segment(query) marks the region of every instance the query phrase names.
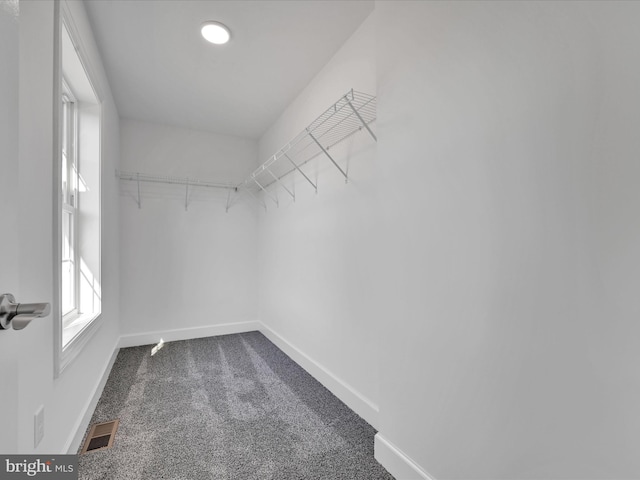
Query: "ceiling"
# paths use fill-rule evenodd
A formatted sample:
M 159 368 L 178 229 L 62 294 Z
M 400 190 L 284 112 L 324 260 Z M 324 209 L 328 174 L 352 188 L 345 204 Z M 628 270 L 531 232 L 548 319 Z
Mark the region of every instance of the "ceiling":
M 180 0 L 85 0 L 86 7 L 120 116 L 130 118 L 250 138 L 259 138 L 373 10 L 373 1 L 352 0 L 260 0 L 210 1 Z M 221 46 L 209 44 L 199 34 L 200 25 L 207 20 L 221 21 L 231 29 L 232 38 L 228 44 Z

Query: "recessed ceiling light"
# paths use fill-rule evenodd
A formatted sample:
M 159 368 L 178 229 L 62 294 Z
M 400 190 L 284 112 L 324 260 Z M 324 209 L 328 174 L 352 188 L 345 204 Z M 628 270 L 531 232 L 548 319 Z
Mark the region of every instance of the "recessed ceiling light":
M 204 23 L 201 28 L 201 33 L 204 38 L 208 41 L 212 43 L 220 45 L 228 42 L 230 38 L 230 30 L 226 26 L 218 22 L 210 21 Z

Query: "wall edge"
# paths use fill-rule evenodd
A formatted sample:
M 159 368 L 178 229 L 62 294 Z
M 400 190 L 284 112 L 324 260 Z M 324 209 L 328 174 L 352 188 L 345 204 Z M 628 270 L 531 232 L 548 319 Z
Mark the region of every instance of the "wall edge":
M 257 322 L 260 324 L 260 332 L 279 348 L 283 351 L 299 365 L 356 413 L 376 429 L 378 424 L 379 409 L 377 405 L 316 361 L 307 355 L 279 334 L 261 322 Z
M 426 472 L 405 453 L 379 433 L 374 436 L 374 458 L 390 473 L 399 480 L 437 480 Z
M 215 336 L 242 333 L 259 330 L 260 328 L 260 323 L 256 321 L 248 321 L 244 322 L 230 323 L 206 326 L 146 332 L 123 335 L 119 338 L 119 348 L 156 344 L 162 338 L 164 342 L 176 341 Z

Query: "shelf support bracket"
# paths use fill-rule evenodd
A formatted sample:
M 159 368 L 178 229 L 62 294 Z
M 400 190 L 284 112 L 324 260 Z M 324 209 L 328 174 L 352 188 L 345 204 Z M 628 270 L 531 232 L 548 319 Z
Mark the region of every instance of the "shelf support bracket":
M 229 187 L 228 192 L 226 204 L 226 213 L 228 213 L 230 207 L 230 203 L 231 193 L 232 189 L 230 188 Z M 237 187 L 236 190 L 237 192 Z
M 279 207 L 279 203 L 277 198 L 275 197 L 269 192 L 254 178 L 252 178 L 253 182 L 268 196 L 273 200 L 277 207 L 278 205 Z
M 317 190 L 317 185 L 312 182 L 309 178 L 299 167 L 287 154 L 284 154 L 284 155 L 299 173 L 310 183 L 315 190 L 315 191 L 317 195 L 318 188 Z
M 265 202 L 264 202 L 252 192 L 251 191 L 249 188 L 245 188 L 246 191 L 264 207 L 265 211 L 267 210 L 267 207 Z
M 362 124 L 366 129 L 375 141 L 377 142 L 377 138 L 376 136 L 365 121 L 357 110 L 353 105 L 349 99 L 347 97 L 347 102 L 351 108 Z
M 140 186 L 139 173 L 136 173 L 137 187 L 137 200 L 138 208 L 141 209 L 141 203 L 140 190 Z
M 349 182 L 348 181 L 348 176 L 344 171 L 336 162 L 331 156 L 328 152 L 321 144 L 313 135 L 309 129 L 307 127 L 307 132 L 308 134 L 325 154 L 339 171 L 340 171 L 345 178 L 345 183 Z
M 265 170 L 269 172 L 269 173 L 280 186 L 286 191 L 287 191 L 294 201 L 295 203 L 295 194 L 288 189 L 272 171 L 268 168 Z

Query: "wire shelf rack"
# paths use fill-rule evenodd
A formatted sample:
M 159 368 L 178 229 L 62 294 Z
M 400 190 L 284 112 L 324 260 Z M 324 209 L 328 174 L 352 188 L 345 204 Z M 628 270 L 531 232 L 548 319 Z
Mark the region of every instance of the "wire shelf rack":
M 141 202 L 140 183 L 153 183 L 169 185 L 179 185 L 185 187 L 185 209 L 188 208 L 190 189 L 194 187 L 202 187 L 224 189 L 228 189 L 227 204 L 229 203 L 231 191 L 235 191 L 236 187 L 235 185 L 216 182 L 206 181 L 191 178 L 154 175 L 136 172 L 129 172 L 116 170 L 116 176 L 121 180 L 135 182 L 137 185 L 137 196 L 136 200 L 139 208 L 141 208 Z
M 266 209 L 266 205 L 258 195 L 261 191 L 277 205 L 278 198 L 274 191 L 275 188 L 283 188 L 295 201 L 295 192 L 283 183 L 283 178 L 297 171 L 317 192 L 317 186 L 302 169 L 304 165 L 319 156 L 325 156 L 348 181 L 348 173 L 335 161 L 330 152 L 332 147 L 364 129 L 377 141 L 376 136 L 369 125 L 376 120 L 376 97 L 365 93 L 356 91 L 352 89 L 319 116 L 306 128 L 268 159 L 235 188 L 239 195 L 245 192 L 256 198 Z M 234 202 L 229 198 L 227 210 Z
M 266 204 L 260 194 L 262 192 L 278 205 L 277 189 L 281 188 L 295 200 L 295 192 L 283 182 L 283 178 L 297 171 L 317 192 L 318 186 L 303 169 L 304 165 L 320 156 L 326 157 L 348 182 L 348 174 L 332 156 L 331 150 L 334 146 L 362 130 L 366 130 L 376 142 L 376 136 L 369 126 L 376 120 L 376 97 L 365 93 L 356 91 L 352 89 L 327 109 L 301 132 L 273 155 L 239 184 L 232 184 L 200 180 L 190 178 L 154 175 L 136 172 L 116 171 L 116 175 L 121 181 L 135 182 L 137 188 L 134 194 L 138 207 L 141 208 L 141 183 L 155 183 L 173 185 L 181 185 L 185 187 L 185 210 L 189 206 L 190 190 L 194 187 L 207 187 L 227 190 L 226 212 L 245 192 L 253 197 L 266 209 Z

